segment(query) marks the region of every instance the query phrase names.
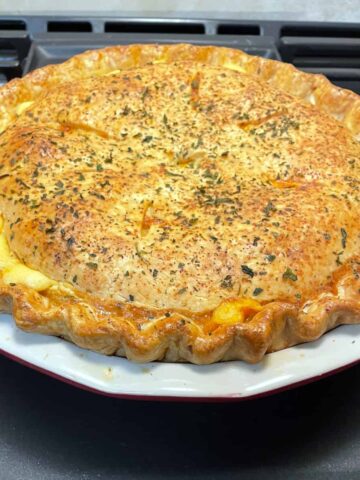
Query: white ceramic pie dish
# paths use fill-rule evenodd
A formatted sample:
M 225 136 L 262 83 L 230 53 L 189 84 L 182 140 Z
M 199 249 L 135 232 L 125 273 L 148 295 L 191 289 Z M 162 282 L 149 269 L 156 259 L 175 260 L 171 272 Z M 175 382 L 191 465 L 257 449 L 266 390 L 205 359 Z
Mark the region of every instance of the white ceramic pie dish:
M 156 363 L 144 364 L 136 364 L 120 357 L 109 357 L 85 350 L 58 338 L 23 332 L 16 327 L 10 315 L 0 314 L 0 352 L 5 355 L 28 366 L 78 387 L 115 397 L 192 400 L 227 400 L 252 398 L 275 392 L 317 379 L 351 365 L 360 361 L 360 325 L 342 326 L 326 334 L 316 342 L 301 345 L 267 355 L 262 363 L 251 365 L 238 361 L 202 366 L 187 364 Z

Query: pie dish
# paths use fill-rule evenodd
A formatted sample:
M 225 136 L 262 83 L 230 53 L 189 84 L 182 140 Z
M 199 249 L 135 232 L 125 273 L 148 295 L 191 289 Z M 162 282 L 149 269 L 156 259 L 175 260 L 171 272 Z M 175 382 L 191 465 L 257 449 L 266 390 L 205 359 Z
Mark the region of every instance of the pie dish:
M 306 74 L 280 62 L 250 56 L 238 50 L 186 45 L 134 45 L 115 47 L 84 53 L 60 65 L 45 67 L 6 85 L 0 90 L 1 106 L 0 115 L 1 195 L 2 231 L 0 239 L 0 299 L 2 312 L 12 311 L 18 326 L 24 330 L 60 336 L 86 348 L 139 361 L 184 361 L 202 364 L 235 359 L 256 362 L 269 352 L 316 339 L 339 324 L 360 323 L 359 203 L 360 99 L 356 94 L 334 86 L 322 76 Z

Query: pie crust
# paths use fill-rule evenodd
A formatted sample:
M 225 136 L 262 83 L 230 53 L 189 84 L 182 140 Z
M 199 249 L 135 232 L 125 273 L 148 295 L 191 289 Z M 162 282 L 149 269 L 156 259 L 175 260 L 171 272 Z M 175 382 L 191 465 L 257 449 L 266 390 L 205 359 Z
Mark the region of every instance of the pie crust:
M 332 85 L 324 76 L 303 73 L 288 64 L 252 56 L 238 50 L 187 45 L 129 45 L 87 52 L 58 65 L 47 66 L 6 84 L 0 91 L 0 179 L 1 183 L 0 208 L 4 222 L 0 245 L 0 310 L 12 313 L 18 326 L 24 330 L 60 336 L 80 346 L 106 354 L 123 356 L 136 361 L 184 361 L 201 364 L 238 359 L 257 363 L 266 353 L 316 339 L 339 324 L 360 323 L 360 233 L 357 222 L 360 197 L 360 96 Z

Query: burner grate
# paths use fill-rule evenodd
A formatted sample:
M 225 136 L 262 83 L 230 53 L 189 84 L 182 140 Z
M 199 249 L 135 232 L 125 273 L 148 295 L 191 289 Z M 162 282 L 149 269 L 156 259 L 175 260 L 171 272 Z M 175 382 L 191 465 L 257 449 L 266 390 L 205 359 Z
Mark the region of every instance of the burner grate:
M 24 62 L 28 55 L 31 43 L 29 35 L 26 31 L 8 29 L 10 30 L 0 30 L 0 84 L 3 84 L 15 77 L 21 77 L 23 74 L 23 70 Z
M 305 71 L 313 73 L 321 73 L 325 75 L 334 83 L 342 87 L 351 89 L 360 93 L 360 26 L 356 28 L 325 27 L 321 26 L 316 29 L 310 26 L 286 26 L 281 29 L 281 35 L 279 45 L 279 50 L 283 60 L 292 63 L 297 67 Z
M 286 61 L 305 71 L 324 74 L 334 83 L 345 88 L 349 88 L 360 93 L 360 24 L 323 23 L 315 22 L 248 21 L 171 18 L 138 18 L 87 16 L 38 16 L 0 16 L 0 83 L 4 83 L 12 78 L 23 75 L 33 69 L 51 63 L 58 63 L 73 55 L 92 48 L 101 48 L 107 45 L 156 42 L 163 43 L 188 42 L 201 45 L 216 45 L 242 49 L 252 54 Z
M 145 33 L 168 34 L 174 35 L 175 34 L 205 34 L 205 25 L 201 23 L 186 23 L 182 22 L 178 23 L 160 22 L 125 22 L 117 21 L 115 22 L 105 22 L 104 31 L 108 33 Z
M 48 21 L 47 24 L 47 31 L 50 32 L 92 32 L 92 25 L 90 22 L 76 21 Z

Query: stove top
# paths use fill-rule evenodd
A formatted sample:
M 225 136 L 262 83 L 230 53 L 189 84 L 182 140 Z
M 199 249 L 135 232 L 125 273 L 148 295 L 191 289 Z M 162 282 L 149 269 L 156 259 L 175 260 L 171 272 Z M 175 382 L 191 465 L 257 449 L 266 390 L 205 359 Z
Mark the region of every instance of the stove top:
M 334 83 L 344 88 L 350 89 L 360 94 L 360 24 L 343 23 L 290 22 L 270 21 L 220 21 L 203 19 L 129 18 L 120 17 L 78 16 L 0 16 L 0 85 L 13 78 L 21 76 L 34 69 L 52 63 L 59 63 L 76 54 L 89 49 L 101 48 L 108 45 L 138 43 L 173 43 L 186 42 L 203 45 L 216 45 L 242 49 L 251 54 L 282 60 L 293 64 L 304 71 L 324 74 Z

